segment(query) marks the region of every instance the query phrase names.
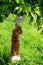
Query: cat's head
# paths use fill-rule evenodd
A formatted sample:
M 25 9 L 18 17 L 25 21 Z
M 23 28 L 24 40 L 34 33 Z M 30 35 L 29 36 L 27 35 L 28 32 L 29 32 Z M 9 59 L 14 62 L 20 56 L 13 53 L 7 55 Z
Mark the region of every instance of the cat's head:
M 22 34 L 23 31 L 22 30 L 21 26 L 19 24 L 17 27 L 16 25 L 16 30 L 18 34 Z

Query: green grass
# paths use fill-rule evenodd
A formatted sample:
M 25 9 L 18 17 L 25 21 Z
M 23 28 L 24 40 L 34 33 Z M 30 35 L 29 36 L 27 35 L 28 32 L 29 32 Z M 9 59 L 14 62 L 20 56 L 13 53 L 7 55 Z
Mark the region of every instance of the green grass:
M 4 23 L 0 23 L 0 65 L 43 65 L 43 38 L 41 34 L 40 36 L 40 31 L 37 31 L 37 28 L 35 27 L 31 24 L 29 24 L 30 19 L 28 18 L 30 17 L 26 17 L 25 21 L 24 19 L 23 22 L 21 24 L 23 30 L 23 34 L 21 36 L 21 41 L 20 45 L 21 45 L 20 49 L 21 59 L 20 61 L 12 64 L 10 64 L 9 57 L 10 59 L 10 55 L 11 41 L 11 37 L 12 31 L 15 25 L 14 24 L 14 19 L 12 15 L 10 15 L 7 19 L 2 22 Z

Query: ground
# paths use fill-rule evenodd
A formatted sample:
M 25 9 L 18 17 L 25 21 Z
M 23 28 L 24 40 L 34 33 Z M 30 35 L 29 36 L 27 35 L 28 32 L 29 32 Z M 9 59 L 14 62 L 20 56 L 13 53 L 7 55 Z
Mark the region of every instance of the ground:
M 38 29 L 31 24 L 29 24 L 29 20 L 30 22 L 29 17 L 26 17 L 21 24 L 23 30 L 23 34 L 21 35 L 20 42 L 21 40 L 20 46 L 21 44 L 20 50 L 21 60 L 20 61 L 15 63 L 16 64 L 12 63 L 14 64 L 11 64 L 9 60 L 10 56 L 11 40 L 11 37 L 12 31 L 15 25 L 15 22 L 13 21 L 15 21 L 12 15 L 8 15 L 10 16 L 5 20 L 4 19 L 3 23 L 0 23 L 0 64 L 2 65 L 43 65 L 43 38 L 41 34 L 39 33 L 41 32 L 36 30 Z

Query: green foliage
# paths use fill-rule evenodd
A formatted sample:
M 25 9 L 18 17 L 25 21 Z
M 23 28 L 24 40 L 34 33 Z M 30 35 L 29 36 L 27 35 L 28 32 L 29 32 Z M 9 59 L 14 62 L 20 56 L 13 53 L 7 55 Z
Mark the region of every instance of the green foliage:
M 31 20 L 35 20 L 34 24 L 37 26 L 38 30 L 40 29 L 43 23 L 42 24 L 43 11 L 43 0 L 0 0 L 0 22 L 2 22 L 4 18 L 5 20 L 7 16 L 8 17 L 12 12 L 13 16 L 15 14 L 21 16 L 25 15 L 23 14 L 30 16 L 31 16 Z M 40 19 L 40 23 L 39 21 Z M 37 22 L 37 20 L 38 20 L 38 21 Z M 30 21 L 30 23 L 31 23 L 31 22 Z
M 9 62 L 10 56 L 11 40 L 12 30 L 14 27 L 14 23 L 15 25 L 14 20 L 15 18 L 11 13 L 7 19 L 2 22 L 4 23 L 0 23 L 0 65 L 43 65 L 43 36 L 40 34 L 41 30 L 38 31 L 36 26 L 34 26 L 34 21 L 36 20 L 33 20 L 33 23 L 32 21 L 30 25 L 31 18 L 32 17 L 28 16 L 22 21 L 21 25 L 23 30 L 23 34 L 21 36 L 21 45 L 20 50 L 21 60 L 12 64 Z M 14 18 L 13 19 L 13 17 L 14 17 Z
M 3 20 L 2 16 L 0 14 L 0 22 L 4 21 Z
M 30 12 L 31 13 L 30 11 L 33 9 L 33 12 L 34 12 L 34 9 L 36 9 L 37 6 L 40 7 L 40 6 L 38 6 L 39 4 L 42 4 L 43 2 L 42 0 L 38 0 L 38 1 L 37 0 L 2 0 L 0 1 L 0 13 L 1 15 L 5 15 L 7 17 L 10 13 L 14 14 L 23 15 L 23 14 L 26 14 Z M 17 8 L 17 7 L 19 7 Z M 18 12 L 20 12 L 18 13 Z M 41 1 L 41 2 L 40 2 Z M 37 4 L 38 4 L 38 5 Z M 37 6 L 36 5 L 37 5 Z M 30 9 L 31 8 L 31 9 Z M 39 9 L 39 8 L 38 8 Z M 38 12 L 39 12 L 39 11 Z
M 43 0 L 38 0 L 39 5 L 43 6 Z

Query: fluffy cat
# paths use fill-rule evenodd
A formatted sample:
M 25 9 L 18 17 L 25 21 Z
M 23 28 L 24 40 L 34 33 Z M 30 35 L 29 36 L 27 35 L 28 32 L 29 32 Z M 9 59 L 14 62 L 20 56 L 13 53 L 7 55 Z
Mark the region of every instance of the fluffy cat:
M 11 62 L 15 60 L 20 60 L 20 51 L 19 53 L 20 49 L 20 34 L 22 34 L 22 29 L 20 25 L 16 26 L 15 30 L 14 28 L 12 32 L 12 36 L 11 43 L 12 41 L 11 47 L 10 60 Z

